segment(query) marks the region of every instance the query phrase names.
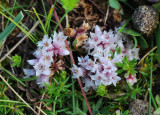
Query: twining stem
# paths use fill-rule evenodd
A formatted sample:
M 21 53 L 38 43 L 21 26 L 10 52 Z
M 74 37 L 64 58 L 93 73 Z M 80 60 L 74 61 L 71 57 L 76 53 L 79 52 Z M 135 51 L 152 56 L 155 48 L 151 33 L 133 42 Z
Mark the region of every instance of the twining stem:
M 79 84 L 84 98 L 88 109 L 90 114 L 91 115 L 92 115 L 92 112 L 87 99 L 85 92 L 84 92 L 80 78 L 78 78 L 78 82 Z M 68 43 L 66 39 L 65 42 L 67 49 L 70 53 L 70 57 L 73 64 L 75 64 L 75 62 L 71 51 Z M 57 22 L 60 24 L 58 24 L 59 26 L 61 31 L 63 31 L 63 29 L 61 23 L 59 23 L 59 18 L 58 18 L 56 10 L 54 9 L 53 13 Z M 49 0 L 51 6 L 52 4 L 53 6 L 53 4 L 52 0 Z M 64 16 L 65 18 L 65 15 Z
M 56 31 L 57 28 L 60 24 L 61 22 L 68 13 L 69 12 L 65 12 L 65 13 L 58 22 L 56 26 L 56 27 L 55 27 L 53 32 Z

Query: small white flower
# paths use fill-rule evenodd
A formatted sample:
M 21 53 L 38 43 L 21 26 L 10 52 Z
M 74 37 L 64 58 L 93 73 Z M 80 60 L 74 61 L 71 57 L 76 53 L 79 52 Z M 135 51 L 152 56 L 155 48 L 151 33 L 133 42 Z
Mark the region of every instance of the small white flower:
M 53 39 L 53 45 L 52 43 L 53 47 L 53 50 L 55 55 L 60 55 L 64 56 L 65 55 L 69 55 L 70 52 L 68 51 L 65 44 L 65 40 L 67 39 L 67 36 L 64 36 L 63 32 L 58 32 L 60 33 L 54 32 L 54 35 L 52 35 Z
M 117 76 L 117 73 L 113 72 L 109 73 L 109 72 L 105 74 L 105 77 L 107 77 L 107 79 L 102 81 L 102 82 L 105 86 L 109 85 L 114 84 L 115 87 L 117 83 L 120 79 L 121 81 L 121 78 Z
M 95 90 L 96 88 L 96 86 L 94 82 L 93 81 L 93 80 L 86 78 L 84 78 L 83 81 L 85 84 L 85 86 L 83 88 L 85 92 L 87 92 L 91 89 Z
M 117 71 L 117 67 L 108 59 L 107 59 L 103 62 L 105 63 L 102 63 L 104 69 L 104 73 L 110 72 L 108 73 L 115 72 Z
M 130 76 L 126 76 L 126 73 L 124 77 L 126 78 L 127 83 L 132 84 L 130 85 L 135 85 L 133 84 L 137 82 L 136 74 L 134 74 L 134 76 L 130 74 L 128 75 Z
M 101 36 L 102 34 L 102 32 L 99 26 L 96 25 L 95 29 L 95 33 L 97 36 Z
M 134 59 L 139 59 L 139 54 L 138 56 L 139 48 L 131 48 L 133 49 L 128 49 L 126 53 L 128 60 L 130 61 Z
M 78 67 L 74 64 L 73 63 L 73 67 L 69 70 L 71 70 L 73 74 L 72 78 L 76 78 L 83 77 L 84 72 L 82 68 Z
M 96 74 L 92 75 L 90 75 L 91 79 L 95 81 L 95 85 L 98 86 L 101 84 L 102 80 L 102 74 L 97 71 Z
M 83 57 L 85 58 L 81 57 L 78 57 L 78 65 L 82 65 L 80 66 L 85 67 L 87 62 L 89 58 L 88 54 L 87 56 Z
M 52 64 L 50 63 L 54 62 L 53 57 L 53 51 L 50 51 L 46 52 L 48 51 L 43 51 L 43 57 L 42 55 L 40 59 L 44 60 L 47 64 Z
M 27 78 L 31 76 L 35 76 L 36 74 L 36 73 L 35 69 L 23 69 L 23 73 L 24 72 L 26 76 L 23 78 Z
M 36 66 L 33 66 L 36 71 L 36 76 L 38 76 L 42 74 L 47 75 L 51 74 L 50 73 L 50 68 L 49 70 L 50 65 L 46 64 L 44 60 L 40 60 L 39 62 L 34 65 Z
M 34 59 L 26 61 L 31 65 L 35 65 L 38 61 L 37 59 Z
M 122 62 L 122 58 L 123 59 L 125 55 L 124 56 L 121 52 L 121 54 L 117 54 L 117 52 L 115 52 L 114 57 L 111 61 L 113 62 L 111 63 L 115 63 Z
M 48 48 L 52 47 L 52 39 L 47 36 L 49 35 L 44 35 L 43 39 L 42 40 L 42 41 L 37 42 L 37 44 L 41 49 L 42 47 L 47 49 Z
M 42 75 L 39 75 L 37 79 L 36 80 L 36 81 L 39 86 L 40 87 L 44 87 L 45 86 L 44 83 L 50 84 L 49 83 L 49 76 L 47 75 L 40 74 Z
M 42 53 L 43 50 L 40 48 L 38 48 L 33 54 L 36 58 L 40 58 L 43 54 Z

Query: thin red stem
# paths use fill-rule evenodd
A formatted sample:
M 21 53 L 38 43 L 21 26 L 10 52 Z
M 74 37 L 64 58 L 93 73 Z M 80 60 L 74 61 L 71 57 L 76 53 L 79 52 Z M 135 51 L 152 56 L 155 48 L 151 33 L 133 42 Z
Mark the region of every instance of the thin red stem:
M 85 93 L 83 89 L 82 83 L 80 79 L 81 78 L 78 78 L 78 82 L 79 84 L 84 98 L 89 111 L 90 115 L 93 115 L 90 107 Z M 75 62 L 71 51 L 68 43 L 66 39 L 65 42 L 65 43 L 67 47 L 67 49 L 70 53 L 70 57 L 73 64 L 75 64 Z M 59 23 L 59 18 L 55 9 L 54 9 L 53 13 L 55 17 L 57 23 L 58 21 Z M 59 25 L 61 31 L 63 31 L 63 29 L 61 23 Z M 50 4 L 52 5 L 53 4 L 52 0 L 49 0 Z

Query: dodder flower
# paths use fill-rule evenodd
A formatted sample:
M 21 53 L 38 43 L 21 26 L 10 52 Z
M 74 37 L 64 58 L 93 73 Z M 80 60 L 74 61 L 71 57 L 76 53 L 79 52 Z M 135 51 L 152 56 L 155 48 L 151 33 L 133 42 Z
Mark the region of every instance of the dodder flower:
M 52 36 L 52 38 L 47 35 L 44 35 L 43 39 L 41 41 L 37 42 L 37 46 L 38 46 L 37 50 L 32 54 L 35 55 L 36 59 L 27 60 L 29 61 L 27 62 L 35 68 L 33 69 L 24 69 L 24 73 L 26 74 L 26 77 L 34 76 L 34 75 L 38 76 L 37 80 L 36 80 L 40 87 L 43 87 L 44 85 L 44 83 L 49 83 L 49 78 L 52 73 L 53 73 L 51 69 L 52 65 L 54 65 L 54 57 L 58 58 L 57 57 L 58 55 L 65 56 L 65 55 L 69 55 L 69 51 L 66 48 L 65 41 L 67 38 L 67 36 L 64 36 L 63 32 L 58 32 L 60 33 L 55 32 L 54 35 L 50 35 Z M 57 59 L 56 62 L 58 61 Z M 52 39 L 53 37 L 53 41 Z
M 116 27 L 115 31 L 110 30 L 109 32 L 106 31 L 102 32 L 99 26 L 95 26 L 95 33 L 90 33 L 90 36 L 83 47 L 84 48 L 88 51 L 88 56 L 87 54 L 84 58 L 82 57 L 78 57 L 78 63 L 79 67 L 75 65 L 70 69 L 73 73 L 73 78 L 82 78 L 83 81 L 85 85 L 84 89 L 86 92 L 93 88 L 95 90 L 98 86 L 102 85 L 107 86 L 112 84 L 116 87 L 117 82 L 121 80 L 121 78 L 117 75 L 116 71 L 118 69 L 114 63 L 121 62 L 124 56 L 126 55 L 129 60 L 135 59 L 139 59 L 138 55 L 139 49 L 140 48 L 133 48 L 134 45 L 132 41 L 128 40 L 126 45 L 124 45 L 124 41 L 126 40 L 126 36 L 121 33 L 119 35 L 117 32 L 118 29 Z M 127 82 L 132 84 L 136 82 L 136 77 L 128 77 L 130 78 L 126 78 Z

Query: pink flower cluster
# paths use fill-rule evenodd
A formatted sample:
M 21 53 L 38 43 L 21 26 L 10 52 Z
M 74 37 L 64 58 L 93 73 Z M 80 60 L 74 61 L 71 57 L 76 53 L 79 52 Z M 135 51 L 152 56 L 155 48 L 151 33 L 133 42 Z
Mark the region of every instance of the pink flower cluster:
M 28 63 L 33 66 L 34 69 L 23 69 L 26 76 L 24 77 L 36 76 L 34 75 L 38 76 L 37 80 L 36 80 L 40 87 L 43 87 L 44 85 L 44 83 L 49 83 L 49 79 L 51 72 L 51 66 L 54 62 L 53 56 L 54 57 L 60 55 L 62 56 L 69 55 L 69 51 L 66 48 L 65 41 L 67 38 L 67 36 L 64 36 L 63 32 L 56 33 L 56 31 L 53 36 L 52 34 L 50 38 L 48 35 L 44 35 L 42 41 L 37 42 L 37 46 L 38 46 L 37 50 L 33 53 L 36 58 L 37 59 L 28 60 Z M 52 39 L 53 37 L 53 41 Z
M 133 48 L 134 45 L 132 40 L 126 39 L 126 36 L 121 33 L 117 33 L 118 28 L 114 30 L 116 31 L 110 30 L 109 32 L 105 31 L 102 32 L 99 26 L 95 26 L 95 33 L 90 33 L 90 37 L 86 42 L 84 46 L 84 48 L 88 51 L 88 55 L 84 57 L 78 57 L 78 64 L 79 66 L 74 65 L 71 69 L 73 73 L 73 78 L 82 78 L 83 81 L 85 85 L 84 89 L 86 92 L 91 89 L 95 90 L 98 86 L 102 84 L 106 86 L 113 84 L 115 87 L 117 82 L 121 80 L 121 78 L 116 74 L 117 69 L 116 65 L 113 63 L 121 62 L 125 55 L 127 56 L 128 60 L 139 59 L 138 52 L 139 52 L 139 48 Z M 130 80 L 132 79 L 128 79 L 126 76 L 126 80 Z M 126 81 L 129 82 L 131 81 Z M 133 83 L 135 82 L 130 82 Z

